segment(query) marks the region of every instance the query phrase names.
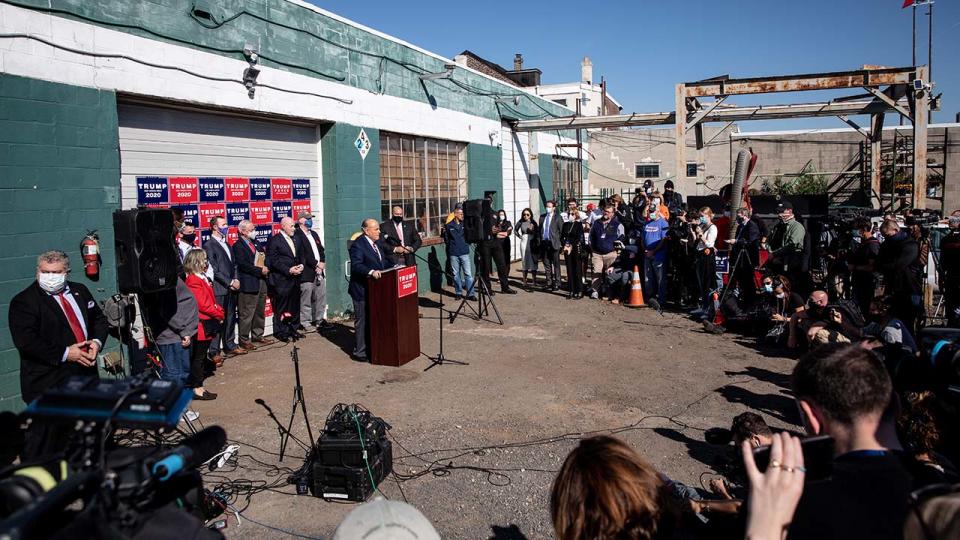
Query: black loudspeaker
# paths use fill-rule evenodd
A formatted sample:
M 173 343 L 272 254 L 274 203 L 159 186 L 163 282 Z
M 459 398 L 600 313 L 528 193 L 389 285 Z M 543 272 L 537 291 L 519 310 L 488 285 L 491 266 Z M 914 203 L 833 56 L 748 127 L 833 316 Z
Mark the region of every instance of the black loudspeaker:
M 466 242 L 471 243 L 479 243 L 483 238 L 483 226 L 485 209 L 489 209 L 489 201 L 482 199 L 467 200 L 463 203 L 464 219 L 464 234 Z
M 173 213 L 167 209 L 135 209 L 115 212 L 113 216 L 119 290 L 123 293 L 152 293 L 170 289 L 175 287 L 180 264 L 177 247 L 174 241 Z
M 705 196 L 687 196 L 687 207 L 688 211 L 699 211 L 700 208 L 709 207 L 715 215 L 719 215 L 723 213 L 724 209 L 724 203 L 719 195 L 709 195 Z
M 781 200 L 789 201 L 793 206 L 795 215 L 806 217 L 820 217 L 828 215 L 828 197 L 824 194 L 818 195 L 802 195 L 779 197 L 771 195 L 758 195 L 750 197 L 750 201 L 754 214 L 763 215 L 777 215 L 777 206 Z

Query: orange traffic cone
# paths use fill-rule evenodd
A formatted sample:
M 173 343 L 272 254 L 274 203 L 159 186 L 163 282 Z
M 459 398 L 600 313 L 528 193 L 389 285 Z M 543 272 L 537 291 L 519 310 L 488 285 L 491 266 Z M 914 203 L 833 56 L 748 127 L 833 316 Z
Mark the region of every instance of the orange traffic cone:
M 638 266 L 635 265 L 634 270 L 632 273 L 630 294 L 627 302 L 625 306 L 633 308 L 647 307 L 644 301 Z

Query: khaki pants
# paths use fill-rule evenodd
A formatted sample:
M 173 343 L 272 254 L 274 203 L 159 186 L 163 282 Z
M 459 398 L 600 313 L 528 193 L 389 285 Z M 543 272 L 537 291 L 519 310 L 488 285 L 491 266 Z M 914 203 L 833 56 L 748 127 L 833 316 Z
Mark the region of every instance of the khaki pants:
M 306 327 L 318 324 L 325 319 L 326 301 L 326 288 L 325 277 L 319 274 L 313 283 L 300 283 L 300 324 Z
M 605 293 L 605 284 L 604 277 L 608 268 L 610 268 L 616 260 L 617 256 L 616 250 L 607 254 L 591 253 L 591 264 L 594 275 L 597 278 L 592 281 L 592 288 L 599 294 Z
M 238 305 L 239 317 L 239 332 L 238 339 L 242 342 L 248 342 L 252 339 L 263 339 L 265 320 L 264 314 L 267 292 L 266 282 L 261 279 L 259 292 L 255 293 L 239 293 Z

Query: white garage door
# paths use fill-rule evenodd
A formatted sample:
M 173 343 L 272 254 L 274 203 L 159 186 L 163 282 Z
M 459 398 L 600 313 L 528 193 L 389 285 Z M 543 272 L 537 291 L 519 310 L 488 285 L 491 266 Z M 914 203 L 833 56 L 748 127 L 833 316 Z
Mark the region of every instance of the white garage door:
M 515 132 L 510 129 L 509 125 L 503 124 L 501 136 L 503 167 L 503 196 L 498 198 L 510 221 L 515 225 L 523 209 L 530 206 L 531 192 L 529 185 L 530 172 L 527 157 L 529 149 L 529 134 L 524 132 Z M 516 236 L 512 236 L 510 260 L 518 260 L 520 256 L 519 246 Z
M 178 207 L 192 214 L 192 220 L 202 231 L 210 215 L 227 215 L 233 239 L 236 224 L 243 218 L 251 219 L 257 226 L 258 235 L 264 242 L 275 229 L 279 218 L 308 208 L 315 214 L 314 229 L 323 237 L 321 190 L 319 179 L 319 135 L 317 127 L 137 104 L 121 104 L 118 109 L 121 174 L 122 208 L 127 209 L 142 206 Z

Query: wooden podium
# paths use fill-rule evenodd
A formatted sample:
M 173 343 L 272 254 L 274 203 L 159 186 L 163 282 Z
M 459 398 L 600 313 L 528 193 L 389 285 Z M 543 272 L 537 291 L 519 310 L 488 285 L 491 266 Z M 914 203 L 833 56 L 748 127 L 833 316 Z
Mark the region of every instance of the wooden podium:
M 408 266 L 383 271 L 380 280 L 368 278 L 367 305 L 367 324 L 369 328 L 369 355 L 372 364 L 398 367 L 420 356 L 419 319 L 416 266 Z

